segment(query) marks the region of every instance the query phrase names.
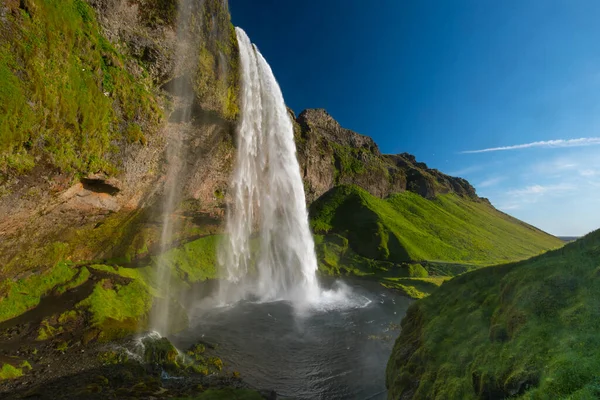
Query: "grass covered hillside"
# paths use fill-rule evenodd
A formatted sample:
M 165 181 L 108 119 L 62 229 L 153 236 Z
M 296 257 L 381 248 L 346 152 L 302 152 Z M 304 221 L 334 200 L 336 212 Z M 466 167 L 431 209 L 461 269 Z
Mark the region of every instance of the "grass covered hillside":
M 600 229 L 562 248 L 522 262 L 486 268 L 464 274 L 443 285 L 432 295 L 412 305 L 402 323 L 402 331 L 396 343 L 387 368 L 387 383 L 390 399 L 595 399 L 600 398 L 600 257 Z
M 472 200 L 452 194 L 439 195 L 432 199 L 427 199 L 413 192 L 402 192 L 383 199 L 377 198 L 357 186 L 338 186 L 331 190 L 311 205 L 310 211 L 312 228 L 315 234 L 337 234 L 346 238 L 351 249 L 361 256 L 371 259 L 396 263 L 416 261 L 432 261 L 455 262 L 484 265 L 523 259 L 560 246 L 562 241 L 497 210 L 486 202 Z

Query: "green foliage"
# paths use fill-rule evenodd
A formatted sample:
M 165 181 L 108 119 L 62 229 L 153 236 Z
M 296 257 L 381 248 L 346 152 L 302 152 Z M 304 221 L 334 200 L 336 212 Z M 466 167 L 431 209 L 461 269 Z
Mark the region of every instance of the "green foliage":
M 38 164 L 49 164 L 64 171 L 85 173 L 102 171 L 112 174 L 118 166 L 109 160 L 115 150 L 114 142 L 123 139 L 122 127 L 130 123 L 139 123 L 150 127 L 156 125 L 161 114 L 154 97 L 147 88 L 150 83 L 145 77 L 133 76 L 126 68 L 127 62 L 101 34 L 92 8 L 83 0 L 30 0 L 27 12 L 8 12 L 0 29 L 0 171 L 27 172 Z
M 598 333 L 600 317 L 600 230 L 564 247 L 521 262 L 479 269 L 454 278 L 443 285 L 428 297 L 412 305 L 402 323 L 402 331 L 396 343 L 387 368 L 387 384 L 392 398 L 400 398 L 408 393 L 414 393 L 413 399 L 440 399 L 453 398 L 468 399 L 491 398 L 552 399 L 586 399 L 597 398 L 599 391 L 600 361 L 600 337 Z
M 438 196 L 431 201 L 411 192 L 403 192 L 382 200 L 355 186 L 338 186 L 327 193 L 310 206 L 311 225 L 315 234 L 336 233 L 347 238 L 351 247 L 357 254 L 372 259 L 397 263 L 422 260 L 467 263 L 483 265 L 522 259 L 562 245 L 561 241 L 494 209 L 487 204 L 468 200 L 451 194 Z
M 63 262 L 59 262 L 54 268 L 16 281 L 9 279 L 5 279 L 0 285 L 0 293 L 4 293 L 0 300 L 0 322 L 16 316 L 38 305 L 42 296 L 46 295 L 55 287 L 71 280 L 77 272 L 70 264 Z
M 0 381 L 2 380 L 13 379 L 23 376 L 23 372 L 21 368 L 17 368 L 13 366 L 10 364 L 5 363 L 0 370 Z M 30 364 L 29 367 L 31 368 Z

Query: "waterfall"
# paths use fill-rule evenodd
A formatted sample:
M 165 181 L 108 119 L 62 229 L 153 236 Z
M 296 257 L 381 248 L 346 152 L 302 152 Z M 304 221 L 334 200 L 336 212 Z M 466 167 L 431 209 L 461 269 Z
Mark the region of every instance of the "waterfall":
M 163 188 L 162 201 L 162 218 L 159 253 L 162 255 L 169 250 L 172 243 L 174 234 L 179 228 L 175 213 L 182 196 L 182 184 L 181 177 L 185 175 L 187 151 L 186 144 L 186 127 L 190 124 L 194 95 L 183 73 L 179 71 L 181 76 L 173 81 L 172 92 L 176 107 L 175 117 L 171 117 L 170 124 L 176 125 L 165 130 L 166 146 L 165 156 L 167 165 Z M 157 259 L 156 284 L 160 300 L 156 301 L 150 316 L 150 328 L 162 335 L 169 333 L 171 327 L 170 308 L 171 296 L 171 276 L 172 272 L 169 264 L 164 257 L 160 255 Z M 181 0 L 178 4 L 177 33 L 178 40 L 176 50 L 175 59 L 181 65 L 192 51 L 189 36 L 190 27 L 188 21 L 191 14 L 192 0 Z
M 320 292 L 316 278 L 317 263 L 312 235 L 309 228 L 304 189 L 296 154 L 292 122 L 285 105 L 282 93 L 269 65 L 242 29 L 236 28 L 241 64 L 241 118 L 237 134 L 237 151 L 230 191 L 232 201 L 227 214 L 227 235 L 219 250 L 219 262 L 226 278 L 231 282 L 237 283 L 244 296 L 248 294 L 264 300 L 283 299 L 299 302 L 306 302 L 317 298 Z

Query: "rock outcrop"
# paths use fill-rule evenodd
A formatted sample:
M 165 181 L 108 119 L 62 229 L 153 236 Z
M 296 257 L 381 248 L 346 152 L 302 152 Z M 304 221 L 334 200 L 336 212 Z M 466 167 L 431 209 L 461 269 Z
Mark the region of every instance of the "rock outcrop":
M 163 194 L 169 167 L 167 152 L 170 145 L 178 141 L 184 150 L 176 160 L 184 167 L 177 176 L 180 204 L 173 218 L 181 222 L 177 241 L 196 234 L 223 215 L 224 198 L 234 151 L 233 141 L 239 83 L 237 43 L 226 3 L 221 0 L 189 1 L 188 24 L 193 24 L 185 40 L 177 40 L 177 1 L 73 0 L 52 4 L 37 0 L 0 4 L 2 20 L 0 43 L 7 49 L 8 64 L 0 63 L 2 87 L 9 85 L 17 100 L 24 100 L 26 116 L 12 109 L 0 110 L 15 119 L 46 121 L 46 128 L 30 134 L 22 127 L 10 127 L 0 150 L 0 278 L 46 269 L 62 258 L 73 261 L 129 256 L 149 251 L 158 239 Z M 62 56 L 53 46 L 60 45 L 41 28 L 50 16 L 58 20 L 66 19 L 69 23 L 50 27 L 66 37 L 80 37 L 69 50 L 70 58 L 60 59 L 66 66 L 51 71 L 57 81 L 69 81 L 69 68 L 80 70 L 90 98 L 81 100 L 73 94 L 54 90 L 54 82 L 48 81 L 44 98 L 36 94 L 44 82 L 34 69 L 23 69 L 24 65 Z M 16 51 L 26 43 L 30 30 L 40 33 L 49 44 L 32 53 Z M 118 181 L 118 190 L 94 190 L 92 182 L 97 182 L 95 189 Z M 190 89 L 183 96 L 172 88 L 179 83 Z M 80 116 L 71 121 L 71 109 Z M 56 120 L 43 116 L 57 114 Z M 83 105 L 97 108 L 82 110 Z
M 324 109 L 309 109 L 302 112 L 296 120 L 296 133 L 298 153 L 307 194 L 307 201 L 311 202 L 336 185 L 345 184 L 355 184 L 367 190 L 372 194 L 382 198 L 394 193 L 409 190 L 427 198 L 432 198 L 441 193 L 455 193 L 460 196 L 478 200 L 475 190 L 466 180 L 445 175 L 437 170 L 428 168 L 425 163 L 417 162 L 414 156 L 407 153 L 392 155 L 383 155 L 376 144 L 371 138 L 341 127 Z

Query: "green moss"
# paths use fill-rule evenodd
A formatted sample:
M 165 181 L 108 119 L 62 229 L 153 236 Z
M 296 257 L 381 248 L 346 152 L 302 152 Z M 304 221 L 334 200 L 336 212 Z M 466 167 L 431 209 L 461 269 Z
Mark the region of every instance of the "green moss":
M 147 143 L 147 139 L 143 133 L 141 128 L 139 124 L 135 123 L 130 123 L 127 128 L 125 134 L 129 143 L 134 143 L 138 142 L 144 145 L 148 144 Z
M 61 294 L 67 291 L 82 285 L 88 280 L 90 276 L 90 272 L 86 267 L 82 267 L 77 274 L 73 280 L 61 285 L 56 288 L 56 293 Z
M 51 324 L 48 319 L 44 319 L 41 323 L 38 332 L 38 336 L 36 340 L 41 341 L 47 340 L 55 336 L 64 332 L 64 327 L 56 327 Z
M 17 368 L 9 364 L 4 363 L 0 371 L 0 381 L 2 380 L 13 379 L 23 376 L 23 372 L 21 368 Z
M 118 167 L 109 157 L 114 151 L 114 142 L 124 137 L 120 122 L 139 123 L 152 128 L 162 116 L 155 99 L 147 88 L 150 83 L 147 78 L 132 75 L 125 67 L 127 62 L 101 34 L 92 8 L 84 0 L 30 0 L 28 4 L 28 12 L 6 13 L 4 22 L 0 28 L 0 114 L 0 171 L 28 172 L 37 164 L 49 164 L 66 172 L 115 172 Z
M 561 248 L 521 262 L 485 268 L 458 276 L 443 285 L 428 297 L 413 304 L 402 323 L 402 331 L 396 343 L 387 368 L 387 383 L 390 395 L 395 399 L 412 392 L 414 399 L 453 398 L 469 399 L 488 398 L 556 399 L 593 398 L 599 393 L 600 359 L 599 313 L 600 307 L 600 266 L 598 262 L 600 251 L 600 230 Z
M 136 279 L 125 285 L 113 284 L 109 279 L 104 279 L 97 284 L 89 297 L 81 302 L 76 307 L 88 309 L 92 316 L 92 323 L 102 330 L 100 340 L 106 340 L 127 335 L 136 331 L 140 325 L 144 323 L 152 305 L 152 298 L 149 287 L 140 279 Z
M 138 0 L 140 4 L 141 18 L 145 23 L 151 26 L 158 25 L 174 25 L 177 18 L 177 14 L 178 4 L 177 0 Z
M 217 246 L 221 236 L 219 235 L 210 235 L 187 243 L 179 247 L 170 250 L 155 259 L 155 263 L 162 263 L 168 266 L 179 279 L 186 282 L 195 282 L 210 279 L 215 279 L 218 277 L 217 258 Z
M 372 259 L 397 263 L 422 260 L 467 263 L 483 265 L 526 258 L 561 245 L 561 241 L 502 213 L 487 204 L 469 200 L 453 195 L 440 195 L 431 201 L 411 192 L 400 193 L 383 200 L 375 197 L 355 186 L 337 186 L 310 206 L 311 225 L 315 234 L 336 233 L 347 238 L 350 246 L 357 254 Z
M 164 367 L 172 367 L 179 368 L 178 362 L 179 358 L 179 354 L 177 350 L 170 342 L 167 338 L 153 339 L 155 338 L 146 338 L 143 340 L 144 348 L 144 361 L 149 364 L 155 364 Z
M 0 292 L 4 294 L 0 301 L 0 322 L 16 316 L 38 305 L 42 296 L 46 295 L 59 285 L 72 280 L 77 272 L 69 263 L 59 262 L 54 268 L 16 281 L 9 279 L 4 280 L 1 284 L 0 288 Z
M 407 296 L 416 299 L 424 298 L 432 293 L 444 282 L 452 278 L 449 277 L 421 278 L 391 278 L 387 277 L 380 280 L 385 287 L 398 290 Z
M 61 341 L 55 346 L 56 350 L 63 353 L 67 351 L 69 347 L 69 343 L 66 341 Z
M 198 69 L 194 78 L 194 89 L 198 100 L 204 109 L 217 112 L 225 118 L 233 121 L 239 112 L 238 101 L 238 94 L 240 89 L 239 78 L 239 58 L 237 40 L 234 27 L 231 23 L 227 7 L 224 2 L 217 0 L 207 0 L 203 5 L 198 16 L 194 14 L 193 18 L 199 18 L 203 20 L 199 25 L 199 49 L 197 65 Z
M 223 368 L 223 361 L 218 357 L 210 357 L 208 360 L 209 364 L 215 368 L 219 371 L 221 371 Z
M 98 354 L 98 360 L 104 365 L 109 365 L 124 364 L 129 361 L 129 357 L 125 352 L 117 351 L 108 351 L 106 352 L 102 352 Z
M 76 310 L 70 310 L 64 312 L 59 316 L 58 321 L 61 324 L 65 324 L 75 320 L 79 317 L 79 312 Z

